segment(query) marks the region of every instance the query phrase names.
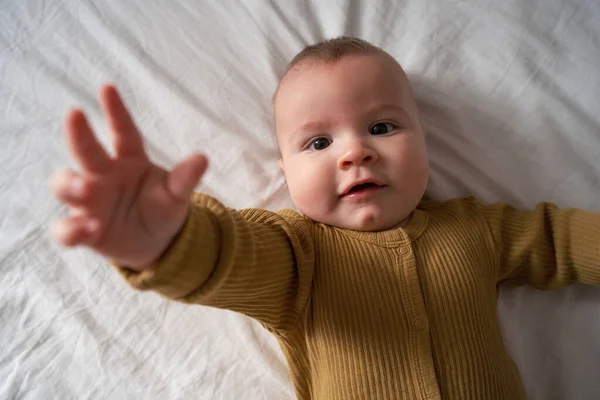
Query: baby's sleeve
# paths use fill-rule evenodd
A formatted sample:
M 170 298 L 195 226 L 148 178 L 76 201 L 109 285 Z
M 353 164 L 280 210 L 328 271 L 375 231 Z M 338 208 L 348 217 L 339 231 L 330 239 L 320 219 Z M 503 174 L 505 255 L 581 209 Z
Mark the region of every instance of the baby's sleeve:
M 269 329 L 284 330 L 295 322 L 309 298 L 314 266 L 314 248 L 308 220 L 291 212 L 287 215 L 261 210 L 246 210 L 238 211 L 227 208 L 209 196 L 199 194 L 194 197 L 189 214 L 184 226 L 165 254 L 147 270 L 137 273 L 122 267 L 117 267 L 126 280 L 134 287 L 140 290 L 153 290 L 168 298 L 182 302 L 200 304 L 240 312 L 258 320 Z
M 534 210 L 526 211 L 518 210 L 506 204 L 479 205 L 490 228 L 495 249 L 498 255 L 498 283 L 512 285 L 528 284 L 540 289 L 547 290 L 559 288 L 576 282 L 600 286 L 600 214 L 571 208 L 562 209 L 551 203 L 539 203 Z

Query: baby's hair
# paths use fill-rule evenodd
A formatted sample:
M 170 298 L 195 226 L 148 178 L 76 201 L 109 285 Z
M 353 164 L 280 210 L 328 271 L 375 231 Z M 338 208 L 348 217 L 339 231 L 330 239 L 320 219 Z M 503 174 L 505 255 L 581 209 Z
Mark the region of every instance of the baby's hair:
M 301 51 L 289 62 L 284 71 L 272 99 L 273 105 L 282 81 L 289 71 L 302 62 L 311 60 L 315 62 L 320 62 L 328 64 L 334 63 L 346 56 L 351 55 L 365 55 L 384 54 L 390 56 L 384 50 L 364 40 L 358 38 L 345 36 L 341 36 L 336 38 L 324 40 L 308 46 Z
M 283 76 L 296 65 L 305 60 L 310 59 L 327 63 L 333 63 L 348 55 L 361 54 L 368 55 L 385 53 L 383 50 L 362 39 L 352 37 L 343 36 L 326 40 L 308 46 L 296 55 L 286 67 Z

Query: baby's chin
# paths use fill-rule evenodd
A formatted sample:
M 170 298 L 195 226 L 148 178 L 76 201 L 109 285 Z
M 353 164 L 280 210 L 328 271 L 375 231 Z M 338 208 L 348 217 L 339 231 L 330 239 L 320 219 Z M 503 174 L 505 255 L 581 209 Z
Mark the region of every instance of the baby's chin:
M 339 226 L 337 227 L 357 231 L 372 232 L 376 232 L 389 230 L 394 229 L 402 225 L 402 220 L 396 221 L 384 221 L 376 219 L 367 219 L 356 221 L 348 220 L 340 221 Z
M 396 216 L 388 215 L 368 210 L 358 210 L 350 213 L 334 215 L 330 214 L 321 218 L 313 218 L 309 215 L 306 216 L 316 221 L 339 228 L 367 232 L 374 232 L 395 229 L 402 226 L 407 219 Z

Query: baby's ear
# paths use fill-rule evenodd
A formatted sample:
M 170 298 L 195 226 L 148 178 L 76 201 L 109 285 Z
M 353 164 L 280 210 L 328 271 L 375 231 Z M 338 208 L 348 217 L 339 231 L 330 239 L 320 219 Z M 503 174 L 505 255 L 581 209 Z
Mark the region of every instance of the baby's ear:
M 278 161 L 278 165 L 282 172 L 285 177 L 285 171 L 282 159 L 280 158 Z

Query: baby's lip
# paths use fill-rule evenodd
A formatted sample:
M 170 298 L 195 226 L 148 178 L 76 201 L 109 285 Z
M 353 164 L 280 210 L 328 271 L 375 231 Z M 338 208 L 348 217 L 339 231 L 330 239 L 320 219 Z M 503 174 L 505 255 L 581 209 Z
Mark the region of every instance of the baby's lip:
M 341 197 L 343 197 L 353 193 L 353 189 L 354 189 L 358 186 L 364 186 L 365 188 L 372 187 L 381 187 L 385 186 L 379 181 L 375 179 L 369 179 L 364 179 L 356 181 L 352 183 L 345 188 L 340 196 Z

